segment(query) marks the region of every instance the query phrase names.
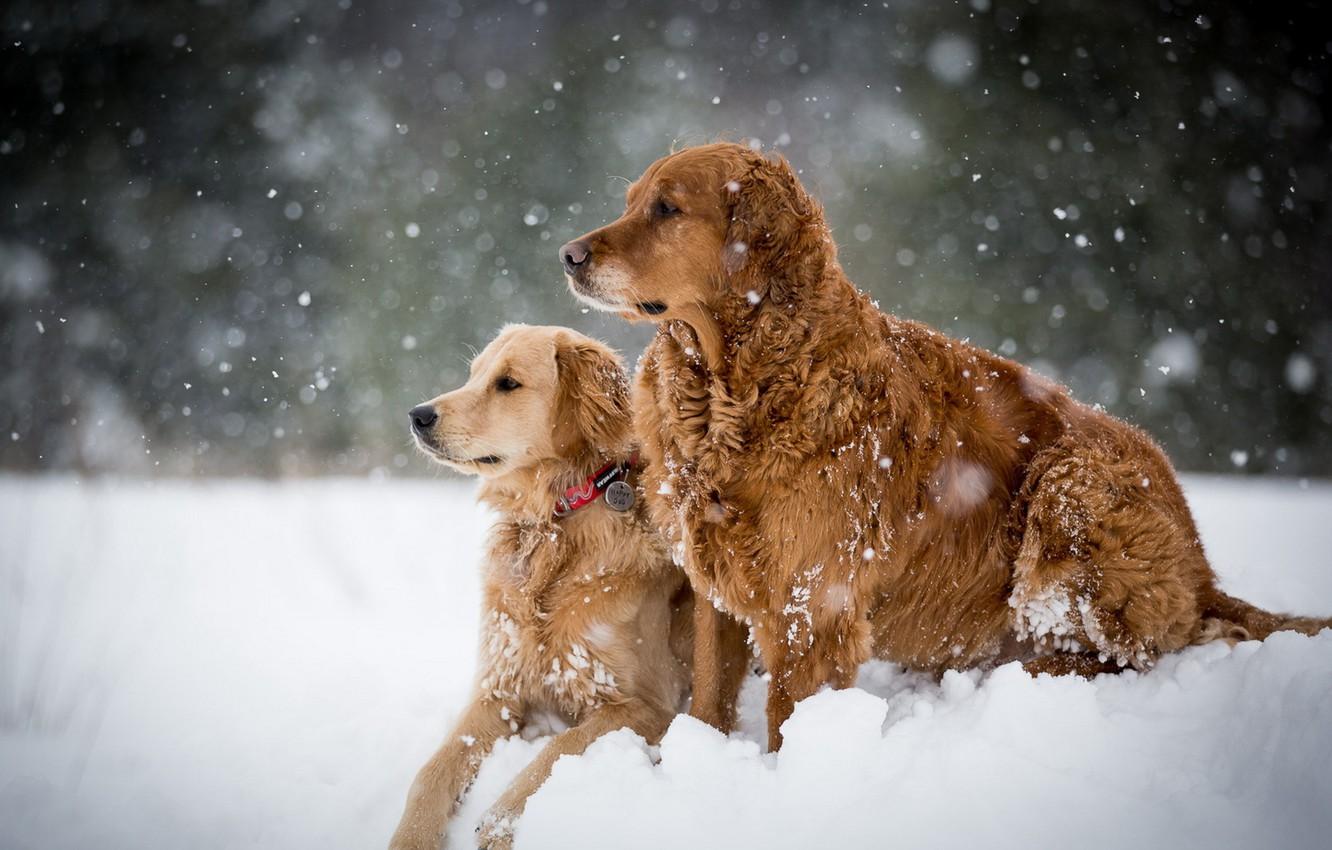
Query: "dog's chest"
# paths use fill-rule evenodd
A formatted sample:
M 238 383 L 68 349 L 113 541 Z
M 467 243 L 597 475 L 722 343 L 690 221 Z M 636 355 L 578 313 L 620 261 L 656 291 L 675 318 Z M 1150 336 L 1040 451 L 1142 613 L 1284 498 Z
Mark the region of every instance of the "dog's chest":
M 479 656 L 479 688 L 490 696 L 505 701 L 547 704 L 574 717 L 586 709 L 621 695 L 620 683 L 603 656 L 602 648 L 615 638 L 611 626 L 594 623 L 577 638 L 553 636 L 543 623 L 529 620 L 501 609 L 491 609 L 483 616 Z

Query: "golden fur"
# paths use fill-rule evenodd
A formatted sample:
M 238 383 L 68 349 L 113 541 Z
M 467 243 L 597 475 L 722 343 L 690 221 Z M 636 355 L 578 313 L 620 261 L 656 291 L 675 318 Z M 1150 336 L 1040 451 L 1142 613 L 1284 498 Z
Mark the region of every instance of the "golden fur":
M 611 460 L 628 458 L 632 450 L 627 379 L 618 357 L 604 345 L 567 329 L 510 325 L 474 361 L 467 385 L 429 402 L 440 418 L 432 427 L 414 432 L 419 446 L 429 455 L 459 470 L 484 476 L 479 497 L 501 515 L 491 534 L 484 570 L 483 611 L 476 686 L 471 702 L 439 750 L 418 773 L 391 847 L 397 850 L 438 850 L 449 817 L 495 740 L 518 731 L 532 711 L 554 712 L 572 726 L 554 738 L 495 804 L 483 821 L 481 840 L 486 847 L 508 847 L 514 822 L 559 755 L 580 753 L 602 733 L 626 726 L 655 742 L 680 707 L 689 679 L 679 643 L 688 639 L 690 592 L 648 518 L 642 492 L 629 512 L 618 513 L 599 501 L 559 520 L 553 519 L 556 497 Z M 522 386 L 502 390 L 501 377 Z
M 1021 657 L 1032 671 L 1081 672 L 1150 667 L 1159 654 L 1215 638 L 1260 638 L 1281 627 L 1313 632 L 1329 622 L 1267 614 L 1218 590 L 1172 466 L 1146 433 L 1070 398 L 1065 390 L 1012 361 L 882 312 L 844 276 L 820 208 L 786 162 L 734 144 L 717 144 L 682 150 L 656 162 L 629 188 L 623 217 L 561 249 L 572 289 L 593 306 L 660 324 L 641 362 L 634 392 L 635 426 L 646 460 L 645 485 L 658 521 L 678 544 L 693 590 L 745 624 L 771 675 L 768 698 L 769 746 L 775 749 L 794 703 L 824 685 L 850 686 L 860 663 L 873 655 L 934 672 Z M 705 604 L 696 610 L 694 713 L 725 728 L 731 721 L 738 633 Z

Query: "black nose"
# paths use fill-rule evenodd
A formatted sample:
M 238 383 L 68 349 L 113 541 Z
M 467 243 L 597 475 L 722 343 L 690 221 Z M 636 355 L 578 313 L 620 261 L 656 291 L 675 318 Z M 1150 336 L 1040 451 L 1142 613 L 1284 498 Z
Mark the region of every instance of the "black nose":
M 423 432 L 433 426 L 438 419 L 438 415 L 432 405 L 424 404 L 413 408 L 409 413 L 410 420 L 414 429 L 419 432 Z
M 590 250 L 586 243 L 579 241 L 574 241 L 564 245 L 560 250 L 561 261 L 567 273 L 573 274 L 589 260 Z

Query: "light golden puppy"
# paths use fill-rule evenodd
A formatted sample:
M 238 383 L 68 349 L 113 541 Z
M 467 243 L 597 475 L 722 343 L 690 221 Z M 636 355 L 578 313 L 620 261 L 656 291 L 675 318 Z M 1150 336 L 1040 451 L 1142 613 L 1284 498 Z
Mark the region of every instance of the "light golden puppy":
M 688 680 L 689 589 L 647 517 L 633 461 L 627 379 L 619 358 L 605 345 L 565 328 L 510 325 L 472 362 L 468 383 L 410 411 L 412 432 L 418 446 L 438 462 L 483 479 L 478 497 L 499 512 L 484 565 L 483 610 L 475 694 L 439 750 L 419 771 L 391 845 L 396 850 L 439 848 L 449 818 L 496 739 L 518 732 L 534 710 L 558 714 L 571 726 L 553 739 L 488 812 L 479 831 L 483 847 L 507 847 L 526 800 L 543 783 L 558 756 L 580 753 L 601 734 L 626 726 L 655 742 L 681 707 Z

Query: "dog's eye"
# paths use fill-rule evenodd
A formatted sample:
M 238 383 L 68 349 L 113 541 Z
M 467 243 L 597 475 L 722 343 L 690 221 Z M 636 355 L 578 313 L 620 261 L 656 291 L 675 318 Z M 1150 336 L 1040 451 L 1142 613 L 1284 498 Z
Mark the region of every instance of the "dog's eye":
M 679 213 L 680 209 L 664 198 L 659 198 L 656 203 L 654 209 L 655 215 L 659 218 L 666 218 Z
M 496 389 L 502 392 L 510 392 L 521 387 L 521 384 L 510 376 L 506 375 L 499 378 L 495 383 Z

